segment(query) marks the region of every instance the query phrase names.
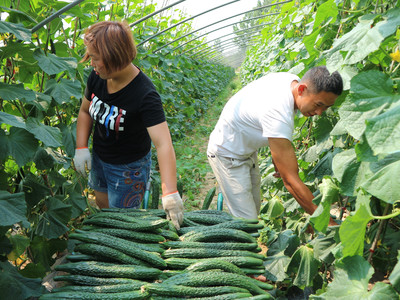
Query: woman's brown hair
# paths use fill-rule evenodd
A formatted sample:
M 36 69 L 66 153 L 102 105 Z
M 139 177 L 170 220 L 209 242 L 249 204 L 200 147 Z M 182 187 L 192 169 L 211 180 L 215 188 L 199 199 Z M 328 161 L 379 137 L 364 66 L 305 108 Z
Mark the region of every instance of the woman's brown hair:
M 122 69 L 132 62 L 136 57 L 137 52 L 130 26 L 126 22 L 108 21 L 102 21 L 91 26 L 86 30 L 84 38 L 84 43 L 88 48 L 89 44 L 95 52 L 97 52 L 102 60 L 107 71 L 112 72 L 118 71 Z M 87 51 L 81 61 L 82 62 L 89 60 L 89 56 Z

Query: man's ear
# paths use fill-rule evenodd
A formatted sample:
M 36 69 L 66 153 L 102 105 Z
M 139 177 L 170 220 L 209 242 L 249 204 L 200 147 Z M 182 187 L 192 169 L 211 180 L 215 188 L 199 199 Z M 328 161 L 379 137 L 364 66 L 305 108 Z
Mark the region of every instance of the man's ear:
M 298 95 L 302 96 L 306 89 L 307 89 L 307 85 L 303 83 L 300 83 L 298 86 Z

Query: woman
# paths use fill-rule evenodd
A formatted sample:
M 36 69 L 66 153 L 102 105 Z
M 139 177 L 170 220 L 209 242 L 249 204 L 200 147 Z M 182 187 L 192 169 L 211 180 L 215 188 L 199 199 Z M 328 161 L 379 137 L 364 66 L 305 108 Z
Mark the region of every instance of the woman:
M 156 148 L 161 177 L 162 195 L 162 202 L 168 218 L 172 220 L 177 229 L 183 220 L 183 207 L 182 200 L 177 190 L 176 167 L 176 160 L 169 130 L 165 117 L 160 97 L 151 81 L 139 68 L 132 64 L 137 52 L 129 25 L 123 22 L 104 21 L 95 24 L 86 30 L 84 41 L 87 50 L 82 61 L 90 60 L 93 70 L 88 78 L 87 84 L 77 120 L 76 149 L 74 160 L 76 170 L 86 176 L 85 164 L 90 171 L 88 183 L 95 193 L 97 205 L 101 208 L 112 207 L 138 208 L 141 204 L 150 172 L 151 164 L 151 141 Z M 93 121 L 95 122 L 93 140 L 93 157 L 91 157 L 88 147 L 88 140 L 92 130 Z

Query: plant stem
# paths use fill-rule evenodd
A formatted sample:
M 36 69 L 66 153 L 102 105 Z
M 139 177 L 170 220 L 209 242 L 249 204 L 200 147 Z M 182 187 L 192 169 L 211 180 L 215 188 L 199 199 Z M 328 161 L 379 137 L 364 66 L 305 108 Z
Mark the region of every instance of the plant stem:
M 387 221 L 387 219 L 379 219 L 378 223 L 379 222 L 380 222 L 376 235 L 370 249 L 369 248 L 370 254 L 369 252 L 368 262 L 371 263 L 372 257 L 377 245 L 379 239 L 384 226 Z M 387 204 L 384 211 L 384 217 L 387 214 L 390 206 L 390 204 Z

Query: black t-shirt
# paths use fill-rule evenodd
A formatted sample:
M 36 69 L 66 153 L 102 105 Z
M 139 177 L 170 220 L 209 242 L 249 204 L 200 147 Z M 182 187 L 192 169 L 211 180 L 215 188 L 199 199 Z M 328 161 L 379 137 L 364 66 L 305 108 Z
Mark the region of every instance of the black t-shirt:
M 93 150 L 103 161 L 113 164 L 126 164 L 137 160 L 143 157 L 150 151 L 151 145 L 151 140 L 146 128 L 159 124 L 165 121 L 165 116 L 160 96 L 150 79 L 141 71 L 126 87 L 115 93 L 109 94 L 107 90 L 107 82 L 99 77 L 93 70 L 88 79 L 85 96 L 90 102 L 89 113 L 95 122 L 95 126 L 93 140 Z

